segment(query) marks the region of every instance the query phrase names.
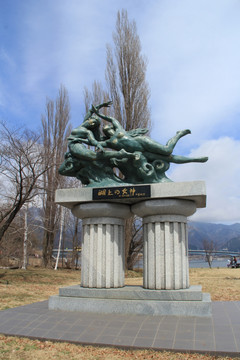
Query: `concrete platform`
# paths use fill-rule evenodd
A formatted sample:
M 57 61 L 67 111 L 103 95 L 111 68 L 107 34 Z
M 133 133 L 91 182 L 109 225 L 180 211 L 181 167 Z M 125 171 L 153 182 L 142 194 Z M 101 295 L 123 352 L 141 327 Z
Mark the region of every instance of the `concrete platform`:
M 191 353 L 206 353 L 218 356 L 239 357 L 240 351 L 240 301 L 220 302 L 212 302 L 212 318 L 201 317 L 134 315 L 106 314 L 58 311 L 48 310 L 48 301 L 45 301 L 0 311 L 0 333 L 11 336 L 27 337 L 34 339 L 53 341 L 66 341 L 71 343 L 98 346 L 106 346 L 135 349 L 153 349 L 159 351 L 166 350 Z
M 193 286 L 188 289 L 180 290 L 152 290 L 144 289 L 139 286 L 126 286 L 122 288 L 112 289 L 101 289 L 83 288 L 78 285 L 59 289 L 59 295 L 49 297 L 49 309 L 54 310 L 73 311 L 108 314 L 131 314 L 154 315 L 196 316 L 199 317 L 210 317 L 212 314 L 212 305 L 210 295 L 201 292 L 201 286 Z

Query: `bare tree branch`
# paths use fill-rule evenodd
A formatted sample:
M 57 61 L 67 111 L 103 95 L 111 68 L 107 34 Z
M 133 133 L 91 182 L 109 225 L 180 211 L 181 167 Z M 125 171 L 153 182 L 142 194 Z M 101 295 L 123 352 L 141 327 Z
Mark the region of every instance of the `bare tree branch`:
M 204 239 L 203 242 L 203 248 L 205 252 L 206 257 L 206 261 L 208 262 L 210 269 L 212 266 L 213 256 L 216 250 L 216 245 L 213 241 L 213 240 Z
M 0 167 L 1 171 L 1 180 L 0 193 L 1 207 L 0 230 L 0 242 L 14 219 L 25 203 L 31 201 L 37 194 L 38 185 L 41 178 L 48 168 L 48 163 L 43 163 L 43 148 L 39 142 L 39 137 L 35 132 L 18 129 L 9 129 L 4 123 L 0 123 L 1 129 L 0 135 L 1 137 L 1 148 L 0 152 L 1 156 L 1 163 Z

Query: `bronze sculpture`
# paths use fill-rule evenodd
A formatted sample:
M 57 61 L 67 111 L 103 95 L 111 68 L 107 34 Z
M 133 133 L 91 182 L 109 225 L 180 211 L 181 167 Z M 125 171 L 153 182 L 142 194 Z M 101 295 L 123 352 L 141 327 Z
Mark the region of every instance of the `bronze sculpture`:
M 146 136 L 147 129 L 136 129 L 128 131 L 124 130 L 118 120 L 112 117 L 101 114 L 99 111 L 102 107 L 110 107 L 111 101 L 92 107 L 86 115 L 82 124 L 72 131 L 68 139 L 69 152 L 65 153 L 65 159 L 59 170 L 60 174 L 67 176 L 72 176 L 78 178 L 84 185 L 93 187 L 104 186 L 143 184 L 157 183 L 171 181 L 164 173 L 169 169 L 171 163 L 206 162 L 208 157 L 194 158 L 185 157 L 172 154 L 174 148 L 180 138 L 191 133 L 190 130 L 185 130 L 179 131 L 164 145 L 157 142 Z M 101 129 L 101 118 L 109 123 Z M 95 148 L 94 150 L 90 149 L 87 145 Z

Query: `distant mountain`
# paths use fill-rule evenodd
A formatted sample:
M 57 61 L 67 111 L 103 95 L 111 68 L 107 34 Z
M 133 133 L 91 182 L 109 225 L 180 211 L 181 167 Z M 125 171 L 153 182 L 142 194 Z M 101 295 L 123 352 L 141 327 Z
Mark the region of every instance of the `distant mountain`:
M 199 250 L 203 249 L 203 240 L 206 239 L 214 242 L 219 250 L 226 248 L 231 251 L 239 251 L 234 249 L 239 248 L 240 252 L 240 223 L 236 223 L 231 225 L 217 224 L 197 222 L 193 222 L 189 221 L 188 226 L 189 248 L 193 250 L 199 249 Z
M 232 239 L 228 241 L 226 246 L 229 250 L 233 251 L 240 252 L 240 236 L 237 237 Z

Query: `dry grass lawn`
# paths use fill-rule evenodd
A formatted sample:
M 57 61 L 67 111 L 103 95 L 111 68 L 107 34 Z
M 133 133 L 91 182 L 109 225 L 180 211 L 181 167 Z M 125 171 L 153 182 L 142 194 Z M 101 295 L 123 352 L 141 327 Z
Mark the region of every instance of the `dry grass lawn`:
M 190 284 L 195 285 L 202 285 L 203 292 L 210 293 L 213 301 L 240 301 L 240 269 L 219 268 L 208 269 L 210 268 L 196 268 L 194 269 L 190 269 Z M 142 278 L 126 278 L 126 284 L 131 285 L 142 285 Z
M 229 357 L 220 357 L 208 355 L 196 354 L 190 354 L 166 352 L 159 352 L 151 350 L 125 350 L 114 348 L 85 346 L 81 346 L 67 343 L 55 343 L 48 341 L 43 342 L 36 340 L 32 340 L 24 338 L 5 337 L 0 335 L 0 359 L 5 360 L 40 360 L 44 359 L 49 360 L 81 360 L 117 360 L 121 359 L 132 360 L 176 360 L 213 360 L 217 359 L 228 360 L 233 359 Z
M 60 269 L 56 271 L 43 268 L 30 268 L 27 270 L 18 270 L 0 269 L 0 310 L 10 308 L 43 300 L 46 300 L 51 295 L 57 294 L 59 287 L 67 285 L 77 284 L 80 283 L 80 272 L 71 270 Z
M 209 355 L 191 354 L 186 354 L 166 352 L 156 352 L 149 350 L 124 350 L 113 348 L 100 348 L 88 346 L 87 347 L 65 343 L 56 343 L 48 341 L 44 342 L 23 338 L 7 337 L 0 334 L 0 359 L 8 360 L 49 359 L 71 360 L 74 359 L 114 360 L 119 359 L 160 359 L 164 360 L 191 359 L 207 360 L 220 359 L 228 360 L 230 357 L 218 357 Z M 57 294 L 60 286 L 72 285 L 80 283 L 80 271 L 75 271 L 62 269 L 57 271 L 39 268 L 30 268 L 27 270 L 18 270 L 0 269 L 0 310 L 1 310 L 48 299 L 49 295 Z M 190 269 L 190 283 L 195 285 L 198 284 L 202 285 L 204 292 L 210 292 L 213 301 L 232 301 L 236 300 L 240 301 L 240 269 L 229 269 Z M 126 285 L 142 285 L 142 274 L 139 272 L 128 272 L 126 279 Z
M 202 285 L 203 292 L 206 292 L 211 294 L 212 301 L 240 301 L 240 269 L 216 268 L 211 269 L 190 269 L 190 283 L 196 285 Z

